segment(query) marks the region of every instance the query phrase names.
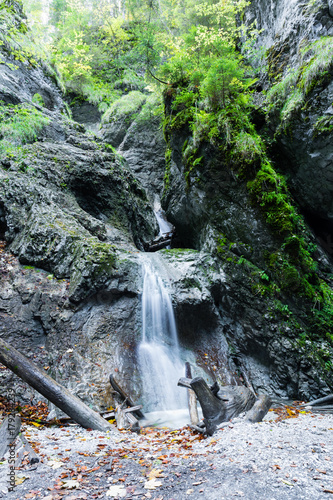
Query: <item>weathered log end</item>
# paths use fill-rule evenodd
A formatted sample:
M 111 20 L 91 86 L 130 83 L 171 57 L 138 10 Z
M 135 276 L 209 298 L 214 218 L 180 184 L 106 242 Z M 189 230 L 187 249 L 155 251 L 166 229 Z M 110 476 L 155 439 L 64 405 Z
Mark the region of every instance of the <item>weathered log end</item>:
M 200 403 L 203 412 L 205 427 L 206 425 L 206 433 L 212 436 L 215 431 L 218 424 L 226 420 L 226 406 L 225 402 L 217 398 L 213 393 L 203 378 L 199 377 L 195 377 L 190 383 L 191 387 L 195 393 Z
M 272 402 L 270 397 L 266 395 L 260 395 L 254 404 L 252 408 L 246 415 L 246 421 L 253 423 L 261 422 L 263 418 L 268 412 L 271 406 Z
M 199 418 L 197 406 L 197 400 L 195 392 L 191 389 L 188 389 L 188 404 L 190 419 L 191 425 L 196 426 L 199 424 Z M 187 378 L 192 379 L 192 373 L 191 366 L 189 362 L 185 362 L 185 374 Z

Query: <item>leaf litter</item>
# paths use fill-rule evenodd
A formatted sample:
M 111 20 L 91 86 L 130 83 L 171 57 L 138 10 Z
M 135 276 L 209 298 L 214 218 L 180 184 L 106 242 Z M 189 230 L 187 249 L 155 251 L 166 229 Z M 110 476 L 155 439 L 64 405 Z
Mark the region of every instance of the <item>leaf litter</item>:
M 267 420 L 259 424 L 249 424 L 239 417 L 226 424 L 211 437 L 206 439 L 187 428 L 171 431 L 167 429 L 145 428 L 139 436 L 129 432 L 116 430 L 103 434 L 98 431 L 89 431 L 75 425 L 56 427 L 25 425 L 24 434 L 41 459 L 34 471 L 26 460 L 17 467 L 16 475 L 24 480 L 11 492 L 6 491 L 6 484 L 0 481 L 0 498 L 58 500 L 109 498 L 178 500 L 191 498 L 224 499 L 242 496 L 249 500 L 257 500 L 261 498 L 287 499 L 327 498 L 332 494 L 333 460 L 333 415 L 304 413 L 295 406 L 278 409 L 268 415 Z M 32 412 L 34 421 L 40 417 Z

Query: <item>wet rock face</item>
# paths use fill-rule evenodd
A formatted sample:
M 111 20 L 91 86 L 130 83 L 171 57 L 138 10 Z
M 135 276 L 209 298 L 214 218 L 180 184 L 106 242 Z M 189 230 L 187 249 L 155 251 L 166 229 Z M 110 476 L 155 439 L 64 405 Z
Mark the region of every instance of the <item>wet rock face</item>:
M 140 120 L 132 122 L 125 135 L 118 149 L 119 153 L 125 158 L 130 169 L 145 189 L 150 200 L 153 202 L 155 194 L 162 196 L 163 181 L 165 168 L 165 152 L 166 146 L 162 130 L 162 124 L 159 117 L 153 116 L 150 119 L 140 122 Z
M 68 280 L 58 280 L 43 270 L 30 266 L 22 266 L 14 256 L 0 246 L 0 275 L 1 279 L 0 302 L 0 336 L 13 345 L 54 378 L 96 409 L 106 408 L 113 404 L 111 389 L 108 379 L 110 373 L 116 375 L 121 385 L 129 387 L 138 387 L 135 356 L 134 355 L 140 328 L 139 300 L 137 294 L 140 283 L 140 274 L 131 254 L 124 252 L 110 277 L 109 285 L 83 302 L 75 305 L 69 299 L 69 290 L 70 284 Z M 8 370 L 0 369 L 1 387 L 15 387 L 17 400 L 27 402 L 40 400 L 41 396 Z
M 60 91 L 56 88 L 51 79 L 41 67 L 33 68 L 29 68 L 21 62 L 5 59 L 4 63 L 0 65 L 0 98 L 4 103 L 13 104 L 17 104 L 31 101 L 34 95 L 39 94 L 43 99 L 46 108 L 51 111 L 60 110 L 64 110 L 64 104 Z
M 138 107 L 130 113 L 124 114 L 117 114 L 108 121 L 102 121 L 100 133 L 103 140 L 116 147 L 119 153 L 126 159 L 128 166 L 135 176 L 140 182 L 146 191 L 149 200 L 153 203 L 155 195 L 162 196 L 163 182 L 165 167 L 165 154 L 166 144 L 163 136 L 161 116 L 156 115 L 156 111 L 153 106 L 158 106 L 158 102 L 152 105 L 149 101 L 149 97 L 142 96 L 142 101 L 139 102 Z
M 105 281 L 116 260 L 114 242 L 108 235 L 110 228 L 117 226 L 127 233 L 130 246 L 136 243 L 139 247 L 142 241 L 149 239 L 153 236 L 155 221 L 143 190 L 133 178 L 131 174 L 115 157 L 113 153 L 103 152 L 96 144 L 85 142 L 89 150 L 73 144 L 54 144 L 44 142 L 24 147 L 25 156 L 23 172 L 19 162 L 11 161 L 9 167 L 0 172 L 3 188 L 0 197 L 7 224 L 6 239 L 10 242 L 12 251 L 19 256 L 21 262 L 36 265 L 50 271 L 58 278 L 71 278 L 71 299 L 78 300 L 100 287 Z
M 278 143 L 279 165 L 282 171 L 290 176 L 290 186 L 298 202 L 303 209 L 331 222 L 333 218 L 333 147 L 330 133 L 316 130 L 315 123 L 322 118 L 329 120 L 333 113 L 332 105 L 333 93 L 333 69 L 332 64 L 329 69 L 320 70 L 312 90 L 307 94 L 303 107 L 295 113 L 287 131 L 279 134 L 277 138 Z M 333 36 L 332 0 L 320 0 L 313 2 L 278 0 L 271 2 L 254 0 L 247 10 L 245 17 L 247 24 L 256 19 L 259 30 L 263 30 L 258 39 L 257 46 L 268 50 L 269 71 L 271 80 L 268 84 L 267 76 L 263 75 L 263 85 L 268 87 L 274 82 L 274 78 L 282 78 L 291 70 L 303 65 L 301 52 L 307 45 L 324 37 Z M 273 136 L 280 123 L 280 117 L 276 116 L 269 125 Z M 325 70 L 325 79 L 320 78 Z
M 288 325 L 272 313 L 274 306 L 273 301 L 267 303 L 253 294 L 248 278 L 248 272 L 241 267 L 230 269 L 209 253 L 186 250 L 165 250 L 161 252 L 167 266 L 172 286 L 172 294 L 181 345 L 186 349 L 191 349 L 195 355 L 195 365 L 205 370 L 213 379 L 217 378 L 222 384 L 238 384 L 247 376 L 257 392 L 269 392 L 272 396 L 309 399 L 312 394 L 325 394 L 330 392 L 329 386 L 318 373 L 318 369 L 309 363 L 294 339 L 288 337 Z
M 0 314 L 0 335 L 47 369 L 50 374 L 96 408 L 106 408 L 113 403 L 107 376 L 116 369 L 120 384 L 126 386 L 126 377 L 137 378 L 133 351 L 140 331 L 139 293 L 141 274 L 138 264 L 132 258 L 145 241 L 151 240 L 158 231 L 154 215 L 143 188 L 128 168 L 125 161 L 98 138 L 85 135 L 82 126 L 68 119 L 60 93 L 41 69 L 29 69 L 22 63 L 17 63 L 18 69 L 13 69 L 9 59 L 8 64 L 0 65 L 1 84 L 0 97 L 5 103 L 34 105 L 49 121 L 34 143 L 21 146 L 15 153 L 3 159 L 0 164 L 0 237 L 8 242 L 6 253 L 1 245 L 0 277 L 1 281 Z M 27 402 L 32 398 L 41 398 L 5 370 L 1 370 L 3 385 L 16 383 L 18 397 Z M 34 104 L 33 96 L 37 93 L 43 97 L 44 105 Z
M 223 235 L 227 234 L 236 255 L 256 259 L 258 263 L 262 261 L 262 246 L 269 251 L 275 246 L 274 239 L 263 222 L 257 209 L 251 205 L 247 195 L 246 186 L 241 184 L 236 178 L 217 149 L 207 143 L 201 146 L 198 155 L 203 157 L 203 166 L 192 170 L 189 186 L 185 179 L 185 168 L 182 157 L 182 151 L 185 143 L 189 138 L 189 131 L 185 128 L 172 133 L 170 139 L 171 157 L 169 179 L 169 189 L 164 190 L 162 204 L 169 220 L 174 224 L 182 246 L 199 250 L 215 251 L 218 240 Z

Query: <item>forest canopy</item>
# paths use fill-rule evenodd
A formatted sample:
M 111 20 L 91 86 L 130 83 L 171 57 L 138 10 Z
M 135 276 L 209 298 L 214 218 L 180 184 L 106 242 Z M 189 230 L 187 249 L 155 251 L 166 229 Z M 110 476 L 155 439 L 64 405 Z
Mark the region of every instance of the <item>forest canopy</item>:
M 193 0 L 178 2 L 171 0 L 100 0 L 23 0 L 33 34 L 37 54 L 56 68 L 61 76 L 64 87 L 68 93 L 74 93 L 94 104 L 103 112 L 124 93 L 135 90 L 144 91 L 147 85 L 156 90 L 160 84 L 187 88 L 194 93 L 200 89 L 200 96 L 209 108 L 225 107 L 229 98 L 239 91 L 243 91 L 251 85 L 253 77 L 244 62 L 244 54 L 248 59 L 251 55 L 251 42 L 257 33 L 254 27 L 246 28 L 240 22 L 244 8 L 250 3 L 245 0 L 211 0 L 198 3 Z M 239 42 L 246 36 L 247 44 L 243 46 L 243 54 L 239 49 Z

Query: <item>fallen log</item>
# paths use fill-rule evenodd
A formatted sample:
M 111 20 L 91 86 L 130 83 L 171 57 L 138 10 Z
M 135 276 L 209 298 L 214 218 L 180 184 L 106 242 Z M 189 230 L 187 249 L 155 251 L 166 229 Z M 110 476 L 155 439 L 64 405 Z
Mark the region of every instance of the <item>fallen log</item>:
M 72 394 L 33 363 L 13 347 L 0 339 L 0 362 L 12 371 L 50 401 L 72 418 L 72 419 L 83 427 L 101 431 L 111 430 L 112 426 L 96 412 L 91 409 L 78 398 Z
M 257 400 L 254 404 L 251 410 L 247 412 L 246 416 L 246 420 L 251 423 L 254 423 L 261 422 L 263 418 L 267 413 L 269 410 L 271 406 L 272 402 L 270 397 L 266 395 L 260 395 Z
M 124 407 L 124 403 L 123 403 L 117 407 L 115 413 L 115 417 L 117 424 L 117 428 L 120 430 L 125 430 L 129 429 L 134 432 L 140 433 L 141 430 L 139 422 L 136 418 L 132 413 L 127 411 Z
M 301 406 L 315 406 L 323 404 L 329 402 L 333 401 L 333 394 L 331 394 L 325 397 L 314 400 L 307 403 L 305 403 Z
M 110 383 L 111 385 L 115 392 L 116 392 L 121 396 L 122 400 L 121 402 L 126 404 L 131 407 L 135 407 L 136 406 L 132 399 L 126 394 L 116 381 L 112 374 L 111 373 L 109 377 Z M 142 407 L 138 408 L 140 409 L 135 409 L 134 412 L 138 420 L 145 417 L 142 411 L 141 410 Z
M 192 389 L 188 389 L 188 405 L 189 409 L 190 421 L 192 426 L 197 426 L 199 422 L 199 418 L 197 406 L 197 399 L 195 393 Z M 186 361 L 185 366 L 185 372 L 186 378 L 191 379 L 192 379 L 191 368 L 190 363 Z
M 205 433 L 211 435 L 215 432 L 217 425 L 228 421 L 232 418 L 244 412 L 248 412 L 252 408 L 254 409 L 247 418 L 248 421 L 255 422 L 262 420 L 263 416 L 267 413 L 271 405 L 270 397 L 266 396 L 260 396 L 258 400 L 251 390 L 242 386 L 225 386 L 220 388 L 217 383 L 209 387 L 202 377 L 192 379 L 184 378 L 179 379 L 178 385 L 193 389 L 201 405 L 204 417 Z
M 139 405 L 131 407 L 124 409 L 125 414 L 126 413 L 133 413 L 137 412 L 137 411 L 142 409 L 142 405 Z
M 3 458 L 9 448 L 11 443 L 15 440 L 18 435 L 20 431 L 21 425 L 21 419 L 19 415 L 10 415 L 5 418 L 0 427 L 0 458 Z
M 172 240 L 170 239 L 168 239 L 161 242 L 151 245 L 148 246 L 147 252 L 155 252 L 162 249 L 166 248 L 166 247 L 171 245 Z

